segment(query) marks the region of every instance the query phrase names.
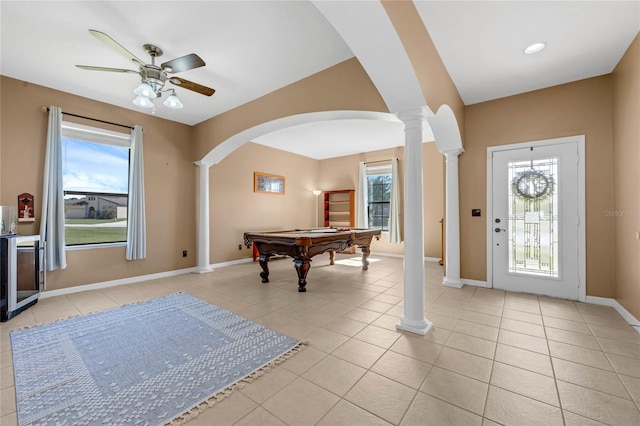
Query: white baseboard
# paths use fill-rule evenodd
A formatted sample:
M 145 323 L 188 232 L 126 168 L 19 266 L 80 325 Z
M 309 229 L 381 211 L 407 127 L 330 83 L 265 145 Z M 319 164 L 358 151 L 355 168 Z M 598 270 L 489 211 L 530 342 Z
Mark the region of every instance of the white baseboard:
M 369 255 L 372 256 L 385 257 L 398 258 L 404 258 L 404 254 L 387 253 L 373 252 Z M 428 257 L 424 257 L 424 261 L 427 262 L 439 262 L 441 258 Z
M 214 269 L 229 266 L 236 265 L 245 263 L 249 263 L 253 262 L 253 257 L 248 257 L 250 258 L 246 258 L 230 261 L 213 264 L 209 266 Z
M 607 298 L 591 296 L 586 296 L 586 303 L 607 306 L 614 308 L 639 334 L 640 332 L 640 322 L 629 312 L 616 300 L 611 298 Z
M 43 291 L 40 295 L 41 298 L 46 298 L 105 288 L 136 283 L 151 280 L 175 276 L 190 273 L 203 273 L 196 267 L 138 276 L 83 285 L 53 290 Z M 209 270 L 203 272 L 212 272 L 217 268 L 239 264 L 253 262 L 252 258 L 246 258 L 227 262 L 223 262 L 209 265 Z
M 40 293 L 40 298 L 45 298 L 52 297 L 86 291 L 100 289 L 122 285 L 132 284 L 134 283 L 180 275 L 197 271 L 196 267 L 145 275 L 137 276 L 121 279 L 83 285 L 53 290 L 44 291 Z
M 404 254 L 387 253 L 375 252 L 371 252 L 369 257 L 374 256 L 383 257 L 400 258 L 404 258 Z
M 488 283 L 485 281 L 474 280 L 468 279 L 461 279 L 461 280 L 463 284 L 472 286 L 486 288 L 488 287 Z

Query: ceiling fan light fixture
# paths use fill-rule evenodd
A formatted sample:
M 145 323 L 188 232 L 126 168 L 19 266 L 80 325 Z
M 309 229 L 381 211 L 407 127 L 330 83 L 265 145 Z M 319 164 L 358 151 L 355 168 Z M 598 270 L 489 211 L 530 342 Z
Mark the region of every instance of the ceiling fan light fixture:
M 176 93 L 172 93 L 172 94 L 168 96 L 166 100 L 163 103 L 166 107 L 174 109 L 179 109 L 183 108 L 183 104 L 175 94 Z
M 152 108 L 152 115 L 156 112 L 156 105 L 155 98 L 160 98 L 164 92 L 169 94 L 163 103 L 167 108 L 176 109 L 182 109 L 183 105 L 176 95 L 174 89 L 165 89 L 165 84 L 167 80 L 173 84 L 205 96 L 211 96 L 216 90 L 179 77 L 167 75 L 177 73 L 205 66 L 205 62 L 197 55 L 193 53 L 167 61 L 159 65 L 155 63 L 156 59 L 164 54 L 161 48 L 151 44 L 142 45 L 144 49 L 151 58 L 151 63 L 147 63 L 130 52 L 107 34 L 90 28 L 89 32 L 105 44 L 130 60 L 140 65 L 137 71 L 129 69 L 77 65 L 78 68 L 89 70 L 125 73 L 133 73 L 139 75 L 141 82 L 134 90 L 136 97 L 133 101 L 134 105 L 144 108 Z
M 158 96 L 152 87 L 152 86 L 147 83 L 143 82 L 141 82 L 134 91 L 136 95 L 148 98 L 154 98 Z
M 146 108 L 150 108 L 154 105 L 153 104 L 148 97 L 138 95 L 133 101 L 133 104 L 140 107 Z
M 537 42 L 528 46 L 524 49 L 523 53 L 527 55 L 531 55 L 537 53 L 541 51 L 546 47 L 546 43 L 544 42 Z

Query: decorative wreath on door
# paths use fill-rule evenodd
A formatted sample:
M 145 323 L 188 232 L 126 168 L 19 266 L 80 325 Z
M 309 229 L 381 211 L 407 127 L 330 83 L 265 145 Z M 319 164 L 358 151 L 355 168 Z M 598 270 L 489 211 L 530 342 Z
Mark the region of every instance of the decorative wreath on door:
M 553 191 L 553 178 L 537 170 L 527 170 L 516 175 L 512 182 L 513 191 L 521 197 L 528 200 L 538 200 L 543 199 L 551 195 Z

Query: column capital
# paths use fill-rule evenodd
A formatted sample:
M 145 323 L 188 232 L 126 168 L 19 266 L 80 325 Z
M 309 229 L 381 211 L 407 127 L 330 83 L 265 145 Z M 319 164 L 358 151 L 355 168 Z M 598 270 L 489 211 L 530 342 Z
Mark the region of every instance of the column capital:
M 204 167 L 208 168 L 211 167 L 212 164 L 206 163 L 201 160 L 194 162 L 194 166 L 195 165 L 199 167 Z
M 413 127 L 422 129 L 422 121 L 426 120 L 427 114 L 426 107 L 419 107 L 414 109 L 402 111 L 397 113 L 396 116 L 405 124 L 406 128 Z
M 455 149 L 441 152 L 445 156 L 447 161 L 452 161 L 452 160 L 456 161 L 458 160 L 458 156 L 464 152 L 464 149 L 460 148 L 459 149 Z

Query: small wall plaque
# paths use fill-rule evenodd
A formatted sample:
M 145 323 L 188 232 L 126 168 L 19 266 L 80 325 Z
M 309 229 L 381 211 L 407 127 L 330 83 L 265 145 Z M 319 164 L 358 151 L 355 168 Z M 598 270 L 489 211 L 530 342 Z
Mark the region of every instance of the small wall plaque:
M 18 222 L 32 222 L 35 220 L 34 215 L 34 198 L 32 194 L 24 193 L 18 196 Z

